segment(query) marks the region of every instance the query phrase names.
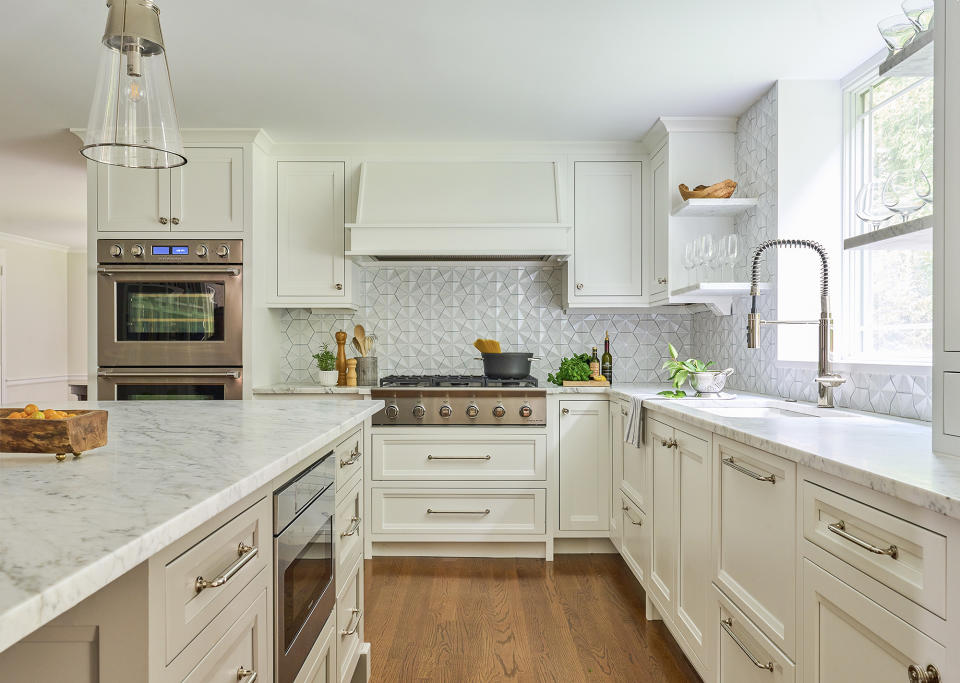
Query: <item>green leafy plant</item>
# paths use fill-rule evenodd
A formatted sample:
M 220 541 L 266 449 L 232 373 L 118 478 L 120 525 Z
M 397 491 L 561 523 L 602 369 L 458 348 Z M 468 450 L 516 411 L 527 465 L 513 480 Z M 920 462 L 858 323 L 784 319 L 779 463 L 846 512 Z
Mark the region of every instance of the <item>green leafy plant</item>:
M 670 378 L 674 388 L 675 392 L 661 392 L 661 395 L 682 393 L 680 389 L 686 381 L 690 373 L 705 372 L 709 366 L 713 365 L 713 360 L 706 363 L 696 359 L 688 359 L 684 361 L 679 360 L 678 353 L 673 344 L 668 344 L 670 359 L 664 363 L 663 368 L 671 372 Z M 670 397 L 676 398 L 680 396 L 674 395 Z
M 585 353 L 576 355 L 571 358 L 562 358 L 559 368 L 556 373 L 550 373 L 548 376 L 548 381 L 557 385 L 562 386 L 564 380 L 571 381 L 586 381 L 590 379 L 590 366 L 591 356 Z
M 681 390 L 672 391 L 670 390 L 665 390 L 663 391 L 659 391 L 657 395 L 676 399 L 681 398 L 685 398 L 687 395 L 685 391 Z
M 320 371 L 331 371 L 336 370 L 336 359 L 334 354 L 329 350 L 328 345 L 325 343 L 320 346 L 320 352 L 313 355 L 314 358 Z

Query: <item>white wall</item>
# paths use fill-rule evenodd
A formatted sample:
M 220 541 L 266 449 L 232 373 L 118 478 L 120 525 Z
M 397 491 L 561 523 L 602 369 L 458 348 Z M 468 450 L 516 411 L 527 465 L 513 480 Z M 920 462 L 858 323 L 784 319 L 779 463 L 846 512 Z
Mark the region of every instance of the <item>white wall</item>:
M 67 373 L 73 381 L 86 382 L 87 366 L 88 329 L 87 316 L 87 255 L 85 251 L 71 251 L 67 258 L 67 334 Z

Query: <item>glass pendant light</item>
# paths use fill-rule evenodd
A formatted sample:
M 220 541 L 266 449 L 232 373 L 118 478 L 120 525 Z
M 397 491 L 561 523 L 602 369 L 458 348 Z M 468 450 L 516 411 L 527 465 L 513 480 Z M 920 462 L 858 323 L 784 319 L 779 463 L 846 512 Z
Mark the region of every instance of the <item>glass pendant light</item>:
M 173 168 L 186 163 L 159 20 L 159 10 L 151 0 L 107 0 L 108 16 L 102 43 L 99 73 L 81 154 L 96 162 L 134 168 Z

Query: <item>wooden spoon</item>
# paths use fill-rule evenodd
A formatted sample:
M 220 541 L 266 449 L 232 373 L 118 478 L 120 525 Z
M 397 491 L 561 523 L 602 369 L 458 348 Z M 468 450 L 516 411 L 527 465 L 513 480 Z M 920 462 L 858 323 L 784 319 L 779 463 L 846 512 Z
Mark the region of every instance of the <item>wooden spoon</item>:
M 356 337 L 352 337 L 352 345 L 362 357 L 365 355 L 364 351 L 359 341 Z
M 354 330 L 354 336 L 358 343 L 358 347 L 362 356 L 366 356 L 365 345 L 365 331 L 363 325 L 357 324 Z

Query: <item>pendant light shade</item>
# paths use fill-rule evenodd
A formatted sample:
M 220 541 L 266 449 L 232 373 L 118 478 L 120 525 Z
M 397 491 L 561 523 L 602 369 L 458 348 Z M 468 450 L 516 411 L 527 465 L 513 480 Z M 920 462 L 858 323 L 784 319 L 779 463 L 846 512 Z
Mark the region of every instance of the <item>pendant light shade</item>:
M 159 20 L 159 10 L 151 0 L 107 0 L 108 14 L 106 29 L 102 40 L 99 73 L 81 154 L 93 161 L 113 165 L 137 168 L 173 168 L 186 163 Z

